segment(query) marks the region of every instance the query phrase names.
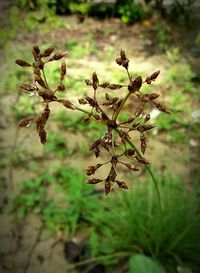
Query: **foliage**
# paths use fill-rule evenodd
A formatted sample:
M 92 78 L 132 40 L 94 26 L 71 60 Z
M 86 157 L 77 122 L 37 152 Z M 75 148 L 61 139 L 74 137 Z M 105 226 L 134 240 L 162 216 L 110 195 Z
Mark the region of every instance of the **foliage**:
M 145 13 L 141 5 L 136 3 L 134 3 L 136 2 L 131 0 L 123 1 L 119 0 L 116 2 L 116 6 L 117 12 L 121 17 L 122 22 L 127 24 L 131 24 L 141 20 L 145 15 Z
M 105 204 L 106 208 L 101 219 L 93 223 L 96 227 L 96 235 L 100 237 L 98 247 L 95 241 L 96 256 L 103 255 L 110 257 L 111 263 L 115 261 L 115 256 L 117 252 L 121 253 L 131 257 L 135 253 L 143 253 L 148 256 L 153 257 L 161 262 L 170 272 L 174 272 L 177 265 L 187 264 L 191 268 L 198 269 L 198 258 L 200 251 L 199 233 L 200 229 L 200 219 L 198 215 L 199 202 L 198 199 L 198 192 L 191 192 L 185 188 L 178 178 L 173 178 L 168 174 L 164 177 L 160 177 L 159 182 L 159 190 L 161 194 L 162 206 L 162 214 L 159 210 L 156 196 L 152 184 L 147 181 L 141 181 L 135 184 L 134 190 L 111 197 Z M 113 206 L 116 210 L 112 210 Z
M 128 273 L 166 273 L 162 266 L 157 263 L 152 259 L 148 257 L 144 256 L 146 255 L 137 254 L 130 258 L 129 265 L 129 269 Z
M 12 196 L 12 204 L 9 208 L 10 212 L 16 211 L 22 221 L 26 215 L 31 212 L 40 215 L 46 227 L 55 232 L 61 231 L 73 234 L 79 227 L 80 222 L 87 222 L 88 214 L 92 212 L 98 215 L 98 211 L 99 203 L 98 194 L 94 194 L 90 185 L 85 184 L 86 177 L 75 170 L 67 166 L 56 167 L 53 173 L 49 173 L 48 171 L 44 171 L 35 178 L 26 180 L 22 182 L 21 189 L 18 195 Z M 56 196 L 52 196 L 51 191 L 56 192 Z

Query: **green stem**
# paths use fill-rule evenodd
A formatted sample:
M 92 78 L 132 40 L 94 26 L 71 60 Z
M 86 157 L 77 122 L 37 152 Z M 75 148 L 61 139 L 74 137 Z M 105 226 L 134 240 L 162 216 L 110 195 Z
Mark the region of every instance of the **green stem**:
M 104 260 L 111 259 L 117 257 L 124 257 L 129 256 L 134 254 L 131 252 L 118 252 L 118 253 L 107 255 L 103 255 L 98 257 L 94 257 L 89 259 L 87 259 L 83 261 L 78 262 L 73 265 L 72 264 L 72 268 L 73 268 L 84 265 L 89 264 L 94 262 L 98 262 Z
M 160 207 L 160 211 L 162 211 L 161 200 L 160 194 L 157 183 L 156 179 L 150 167 L 151 166 L 145 165 L 145 167 L 147 171 L 151 177 L 154 184 L 155 189 L 157 194 L 159 206 Z M 141 158 L 142 158 L 142 156 L 138 149 L 136 147 L 132 142 L 130 139 L 126 139 L 126 142 L 130 144 L 129 145 L 133 148 L 134 148 L 135 151 L 137 155 Z M 115 131 L 119 134 L 119 131 L 116 127 Z
M 43 73 L 44 80 L 48 89 L 49 89 L 49 87 L 46 77 L 44 70 L 45 69 L 42 69 L 42 73 Z
M 132 93 L 128 92 L 122 102 L 119 108 L 116 112 L 114 116 L 114 117 L 115 122 L 117 118 L 124 105 L 130 96 L 131 94 Z

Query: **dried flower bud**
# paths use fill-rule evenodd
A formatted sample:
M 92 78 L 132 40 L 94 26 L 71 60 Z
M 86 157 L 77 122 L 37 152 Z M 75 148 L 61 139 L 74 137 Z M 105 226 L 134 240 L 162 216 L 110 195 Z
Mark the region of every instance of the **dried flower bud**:
M 80 98 L 78 99 L 79 103 L 80 104 L 84 105 L 88 103 L 86 99 L 84 98 Z
M 34 119 L 32 118 L 25 118 L 21 120 L 18 124 L 20 127 L 28 127 L 30 124 Z
M 39 131 L 39 135 L 41 143 L 44 144 L 46 143 L 46 134 L 47 136 L 45 129 L 43 129 Z
M 38 82 L 39 85 L 44 88 L 48 88 L 47 87 L 45 83 L 41 77 L 37 75 L 35 75 L 35 82 Z
M 122 65 L 122 61 L 123 62 L 121 58 L 117 58 L 116 61 L 116 62 L 118 65 Z
M 120 56 L 122 61 L 126 60 L 127 59 L 126 56 L 125 52 L 122 48 L 120 51 Z
M 99 183 L 103 181 L 102 179 L 101 179 L 94 178 L 90 179 L 86 182 L 89 184 L 95 184 Z
M 107 89 L 108 88 L 112 90 L 116 90 L 119 89 L 123 87 L 123 85 L 119 84 L 111 84 L 107 85 Z
M 115 104 L 117 100 L 118 102 L 119 97 L 115 97 L 103 103 L 104 106 L 109 106 L 114 104 L 114 102 Z
M 147 146 L 146 139 L 145 135 L 142 134 L 140 137 L 141 146 L 141 150 L 143 154 L 145 153 Z
M 87 170 L 87 174 L 88 176 L 93 175 L 96 171 L 96 170 L 102 166 L 102 164 L 98 164 L 94 166 L 89 166 Z
M 99 84 L 99 82 L 96 72 L 93 72 L 92 78 L 93 82 L 92 87 L 93 85 L 94 90 L 96 90 Z
M 27 62 L 20 59 L 18 59 L 14 62 L 17 64 L 22 67 L 31 67 L 31 64 L 27 63 Z
M 140 169 L 136 166 L 132 164 L 123 163 L 127 168 L 133 171 L 139 171 Z
M 150 76 L 150 79 L 154 81 L 158 76 L 160 74 L 160 70 L 159 70 L 155 72 Z
M 153 128 L 155 128 L 155 126 L 153 125 L 139 125 L 137 128 L 137 129 L 139 132 L 143 132 L 149 130 Z
M 63 52 L 65 53 L 55 53 L 53 56 L 53 60 L 59 60 L 68 54 L 68 52 Z
M 38 60 L 40 57 L 40 50 L 38 46 L 36 44 L 34 47 L 33 45 L 32 53 L 34 57 L 35 60 Z
M 144 122 L 146 122 L 150 120 L 150 114 L 147 114 L 144 119 Z
M 65 89 L 65 85 L 61 83 L 59 85 L 58 83 L 57 89 L 58 91 L 63 92 Z
M 98 139 L 92 143 L 89 149 L 89 151 L 90 151 L 96 148 L 100 145 L 102 140 L 100 139 Z
M 109 86 L 111 84 L 109 82 L 105 82 L 105 83 L 99 85 L 100 87 L 105 88 Z
M 140 76 L 138 77 L 132 81 L 131 82 L 128 86 L 128 88 L 129 92 L 133 93 L 137 91 L 139 91 L 140 87 L 141 89 L 142 83 L 142 77 Z
M 19 86 L 19 88 L 28 92 L 33 92 L 37 90 L 37 87 L 27 84 L 23 83 L 20 83 Z
M 111 189 L 111 183 L 109 179 L 109 176 L 105 181 L 105 185 L 103 186 L 105 186 L 104 191 L 105 189 L 105 194 L 108 195 Z
M 39 76 L 40 78 L 41 76 L 41 72 L 39 67 L 34 67 L 33 70 L 35 75 Z
M 107 93 L 105 93 L 105 96 L 106 100 L 110 100 L 111 98 L 111 96 Z
M 129 60 L 127 59 L 122 61 L 122 65 L 127 71 L 128 69 Z
M 151 84 L 151 78 L 148 76 L 145 80 L 145 81 L 147 84 Z
M 146 159 L 142 157 L 140 157 L 136 155 L 135 157 L 138 162 L 144 164 L 150 164 L 150 162 Z
M 128 188 L 127 184 L 123 181 L 116 180 L 115 182 L 118 184 L 119 188 L 128 189 Z
M 126 156 L 130 157 L 134 155 L 135 154 L 135 150 L 133 149 L 127 149 L 124 154 Z
M 113 181 L 114 182 L 116 178 L 117 174 L 115 169 L 112 165 L 110 172 L 109 173 L 109 180 Z
M 171 112 L 166 106 L 159 103 L 155 103 L 154 101 L 154 105 L 161 111 L 171 115 Z
M 153 100 L 159 97 L 161 95 L 157 93 L 152 93 L 147 96 L 149 96 L 149 100 Z
M 86 86 L 87 85 L 92 85 L 92 83 L 89 79 L 85 79 Z
M 71 101 L 69 100 L 59 99 L 61 100 L 56 100 L 61 103 L 67 108 L 73 110 L 75 110 L 75 107 Z
M 62 76 L 64 76 L 66 73 L 66 63 L 63 61 L 61 64 L 61 69 L 60 67 L 61 75 Z
M 40 55 L 43 57 L 49 57 L 54 50 L 54 48 L 48 48 L 44 51 L 45 52 Z

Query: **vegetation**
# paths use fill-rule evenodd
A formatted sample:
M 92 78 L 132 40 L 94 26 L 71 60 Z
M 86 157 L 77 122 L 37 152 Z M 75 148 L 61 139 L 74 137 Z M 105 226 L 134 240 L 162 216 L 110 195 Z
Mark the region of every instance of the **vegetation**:
M 12 250 L 15 262 L 5 262 L 4 270 L 17 271 L 18 258 L 21 251 L 27 252 L 25 259 L 24 273 L 30 269 L 40 271 L 34 264 L 34 256 L 45 269 L 46 256 L 40 250 L 43 243 L 53 242 L 51 247 L 47 247 L 47 252 L 59 250 L 59 258 L 55 256 L 59 266 L 62 250 L 71 268 L 79 272 L 168 273 L 199 273 L 199 232 L 200 228 L 199 207 L 199 157 L 198 153 L 199 141 L 199 87 L 198 64 L 199 36 L 195 21 L 191 16 L 192 1 L 176 1 L 167 9 L 162 5 L 163 1 L 143 1 L 145 5 L 129 1 L 116 1 L 116 5 L 94 4 L 89 1 L 20 1 L 17 5 L 10 8 L 5 23 L 0 31 L 1 37 L 2 64 L 0 89 L 1 97 L 2 135 L 0 170 L 1 202 L 0 211 L 10 213 L 2 216 L 11 220 L 16 228 L 11 239 L 16 246 Z M 39 221 L 41 228 L 34 229 L 30 221 Z M 32 43 L 42 45 L 33 47 L 33 61 L 29 53 Z M 31 233 L 30 240 L 25 239 L 27 228 Z M 22 126 L 32 126 L 23 129 L 17 128 L 17 122 Z M 20 66 L 29 66 L 24 69 L 14 64 L 15 58 Z M 116 17 L 110 20 L 98 20 L 109 17 Z M 2 263 L 7 256 L 2 252 Z M 120 52 L 118 57 L 114 63 L 116 52 Z M 156 71 L 147 77 L 149 71 Z M 59 57 L 61 61 L 61 65 L 56 61 Z M 15 91 L 20 82 L 20 90 Z M 24 246 L 28 240 L 29 248 Z M 47 142 L 40 146 L 40 141 Z M 126 47 L 126 51 L 118 50 Z M 164 101 L 169 108 L 164 107 Z M 152 162 L 152 167 L 147 163 Z

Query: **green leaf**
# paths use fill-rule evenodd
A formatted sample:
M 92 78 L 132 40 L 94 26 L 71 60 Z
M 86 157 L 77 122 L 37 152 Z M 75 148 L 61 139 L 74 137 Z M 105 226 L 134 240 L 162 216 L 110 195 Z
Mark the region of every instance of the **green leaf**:
M 129 269 L 128 273 L 166 273 L 165 269 L 158 263 L 153 260 L 150 258 L 146 256 L 138 254 L 131 257 L 129 263 Z

